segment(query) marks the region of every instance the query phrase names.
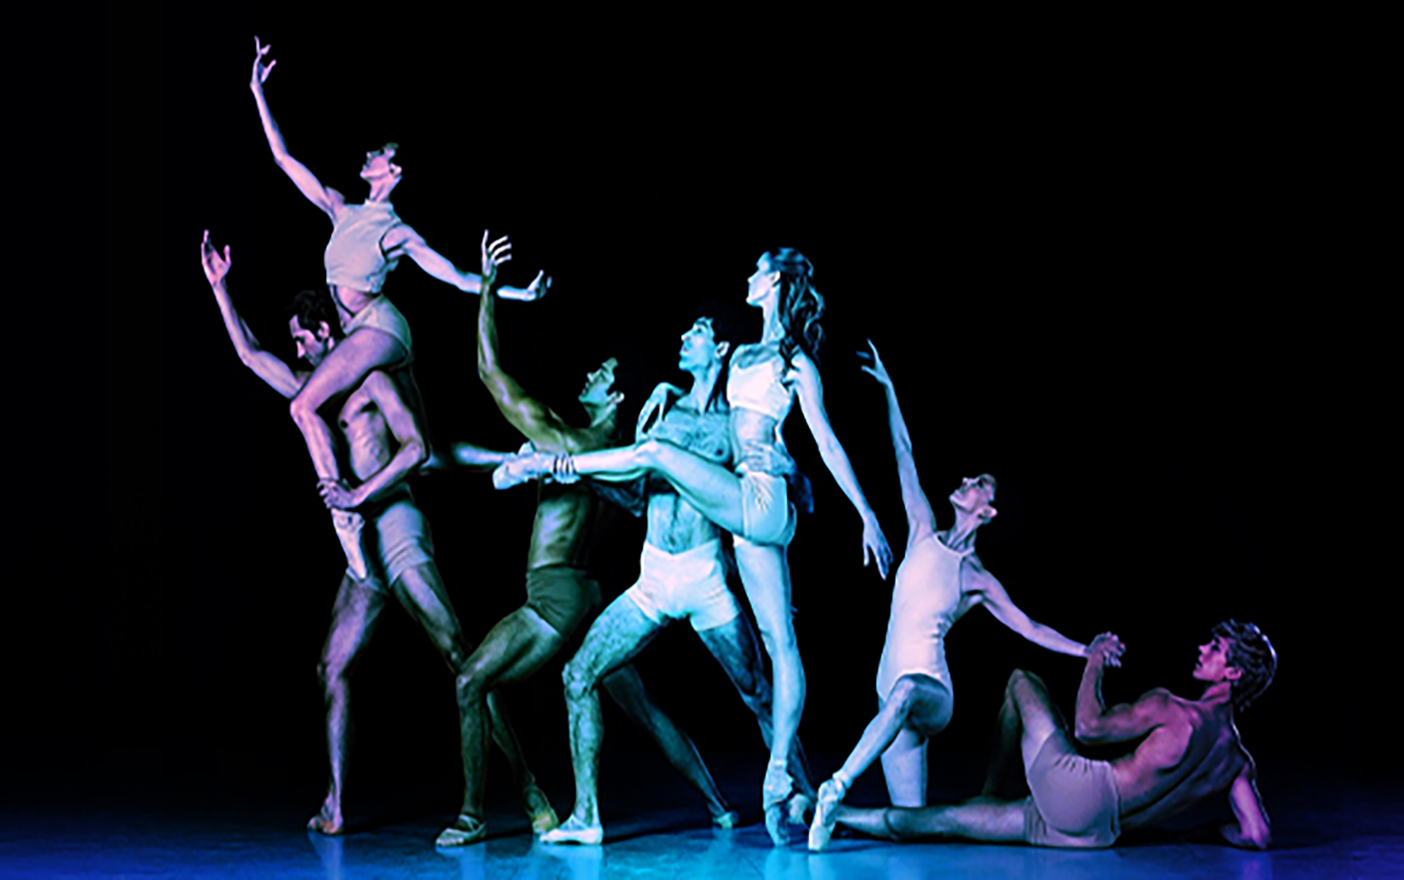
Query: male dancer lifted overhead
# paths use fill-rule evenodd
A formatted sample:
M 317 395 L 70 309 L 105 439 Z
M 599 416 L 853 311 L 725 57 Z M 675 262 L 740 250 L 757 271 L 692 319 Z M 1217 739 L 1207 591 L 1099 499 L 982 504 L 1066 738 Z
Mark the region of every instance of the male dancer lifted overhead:
M 337 482 L 341 477 L 333 450 L 331 428 L 318 412 L 327 401 L 358 386 L 371 370 L 407 363 L 413 357 L 410 329 L 402 314 L 379 292 L 388 274 L 405 255 L 434 277 L 472 294 L 482 289 L 479 275 L 462 271 L 426 244 L 423 238 L 397 216 L 389 199 L 403 172 L 393 161 L 399 145 L 391 143 L 367 153 L 360 175 L 371 187 L 366 203 L 349 206 L 340 192 L 324 186 L 307 167 L 290 155 L 264 98 L 263 84 L 277 62 L 261 63 L 272 46 L 262 46 L 257 39 L 250 85 L 274 161 L 309 201 L 326 213 L 334 226 L 325 253 L 326 282 L 337 305 L 344 340 L 328 354 L 292 396 L 291 415 L 304 437 L 319 480 Z M 356 576 L 365 577 L 366 567 L 360 534 L 364 522 L 355 512 L 333 510 L 333 521 L 351 567 Z M 502 294 L 531 300 L 545 293 L 550 283 L 539 273 L 528 289 L 504 288 Z
M 325 481 L 319 486 L 328 507 L 339 510 L 360 509 L 366 518 L 368 544 L 376 550 L 367 576 L 358 578 L 349 568 L 341 580 L 318 672 L 324 688 L 330 781 L 322 809 L 308 822 L 308 828 L 329 835 L 343 832 L 342 795 L 350 732 L 350 671 L 371 637 L 388 597 L 393 595 L 424 630 L 456 675 L 466 670 L 470 650 L 433 559 L 433 548 L 427 525 L 404 478 L 424 460 L 426 447 L 422 437 L 422 412 L 408 369 L 389 373 L 377 370 L 369 373 L 344 400 L 338 417 L 356 487 Z M 285 398 L 292 398 L 309 378 L 262 348 L 233 306 L 224 281 L 231 262 L 228 246 L 222 256 L 210 245 L 207 231 L 201 246 L 202 263 L 231 340 L 242 362 Z M 299 357 L 314 367 L 344 342 L 338 330 L 335 307 L 325 292 L 304 291 L 296 298 L 289 326 Z M 555 822 L 555 817 L 522 758 L 514 733 L 492 699 L 490 703 L 494 739 L 507 757 L 533 825 Z M 467 713 L 460 698 L 460 717 Z
M 960 804 L 912 809 L 867 809 L 838 806 L 831 818 L 862 832 L 901 841 L 952 838 L 1065 847 L 1109 847 L 1123 831 L 1151 826 L 1227 789 L 1235 821 L 1219 825 L 1220 836 L 1236 847 L 1264 849 L 1271 844 L 1270 824 L 1256 789 L 1257 767 L 1240 742 L 1234 718 L 1265 690 L 1275 674 L 1276 654 L 1266 636 L 1254 625 L 1230 620 L 1214 626 L 1208 643 L 1201 645 L 1193 676 L 1205 685 L 1199 700 L 1184 699 L 1158 687 L 1132 703 L 1105 707 L 1100 690 L 1105 667 L 1118 665 L 1125 646 L 1109 632 L 1093 640 L 1077 697 L 1074 736 L 1082 744 L 1137 743 L 1129 754 L 1110 762 L 1088 760 L 1078 755 L 1064 720 L 1039 677 L 1017 669 L 1009 680 L 1000 717 L 1000 745 L 982 795 Z M 1012 801 L 996 797 L 1017 748 L 1030 796 Z
M 581 647 L 564 671 L 576 789 L 574 812 L 560 827 L 542 836 L 544 843 L 600 844 L 603 838 L 597 799 L 598 761 L 603 732 L 597 684 L 619 674 L 637 675 L 628 664 L 670 621 L 685 619 L 728 674 L 749 709 L 755 713 L 767 748 L 771 743 L 772 695 L 754 632 L 727 586 L 719 528 L 686 502 L 667 480 L 651 475 L 646 479 L 647 529 L 638 582 L 608 606 L 591 627 Z M 710 460 L 729 465 L 733 456 L 728 408 L 722 394 L 727 357 L 736 334 L 724 305 L 708 305 L 682 338 L 678 367 L 692 376 L 691 389 L 685 393 L 666 383 L 660 384 L 641 413 L 634 440 L 653 438 L 674 443 Z M 736 820 L 699 757 L 681 769 L 706 797 L 715 824 L 730 828 Z M 789 772 L 812 804 L 813 792 L 799 745 L 790 759 Z M 627 487 L 598 484 L 594 487 L 609 497 Z M 697 756 L 696 747 L 678 730 L 686 755 Z

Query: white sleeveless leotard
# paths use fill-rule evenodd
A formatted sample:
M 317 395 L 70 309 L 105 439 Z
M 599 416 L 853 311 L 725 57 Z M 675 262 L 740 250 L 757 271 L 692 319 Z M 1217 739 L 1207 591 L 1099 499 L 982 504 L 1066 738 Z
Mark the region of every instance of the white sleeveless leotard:
M 359 205 L 345 205 L 334 222 L 334 229 L 324 254 L 327 284 L 336 287 L 344 287 L 369 293 L 378 293 L 383 285 L 386 275 L 397 266 L 399 257 L 387 259 L 382 246 L 382 241 L 388 230 L 402 223 L 388 202 L 369 202 Z
M 794 533 L 796 515 L 793 504 L 789 503 L 787 479 L 782 476 L 753 471 L 746 467 L 743 458 L 737 465 L 737 474 L 741 482 L 743 533 L 735 536 L 739 540 L 757 544 L 788 544 Z M 782 426 L 792 406 L 793 393 L 785 382 L 786 362 L 778 353 L 743 367 L 732 366 L 729 371 L 726 389 L 728 403 L 731 408 L 749 410 L 768 416 L 775 420 L 775 443 L 783 448 Z
M 886 639 L 876 681 L 878 696 L 885 700 L 900 676 L 913 673 L 925 674 L 950 686 L 951 682 L 944 651 L 944 637 L 959 616 L 962 596 L 960 575 L 962 562 L 972 551 L 960 553 L 947 548 L 934 534 L 910 548 L 897 573 Z

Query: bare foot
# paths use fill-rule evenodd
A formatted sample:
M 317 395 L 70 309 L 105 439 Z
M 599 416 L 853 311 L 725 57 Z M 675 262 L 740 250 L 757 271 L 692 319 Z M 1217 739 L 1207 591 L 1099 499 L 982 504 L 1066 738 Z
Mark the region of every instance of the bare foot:
M 307 829 L 326 835 L 338 835 L 342 833 L 344 824 L 339 805 L 329 793 L 319 812 L 310 819 L 306 825 Z
M 556 828 L 541 835 L 539 839 L 546 844 L 572 844 L 596 846 L 602 844 L 603 834 L 602 826 L 597 822 L 591 824 L 572 815 L 567 821 Z
M 486 838 L 486 825 L 481 820 L 466 814 L 460 814 L 452 825 L 439 834 L 435 842 L 435 847 L 443 847 L 464 846 L 479 842 Z
M 531 822 L 533 832 L 538 835 L 558 827 L 560 823 L 557 815 L 545 794 L 533 783 L 521 792 L 522 804 Z

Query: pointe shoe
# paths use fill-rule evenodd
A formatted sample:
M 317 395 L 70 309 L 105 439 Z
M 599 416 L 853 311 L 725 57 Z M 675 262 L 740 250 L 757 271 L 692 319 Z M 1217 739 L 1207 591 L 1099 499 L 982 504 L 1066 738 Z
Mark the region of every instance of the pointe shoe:
M 766 828 L 775 846 L 780 847 L 788 844 L 788 832 L 785 824 L 786 812 L 785 805 L 793 790 L 793 781 L 783 764 L 772 763 L 768 765 L 763 785 L 763 803 Z
M 466 814 L 460 814 L 452 825 L 440 833 L 435 842 L 435 847 L 444 847 L 465 846 L 484 840 L 486 836 L 486 826 L 483 821 Z
M 533 444 L 529 441 L 521 446 L 516 455 L 499 465 L 492 473 L 492 481 L 495 489 L 504 490 L 550 473 L 550 457 L 537 451 Z
M 796 792 L 787 804 L 788 820 L 790 825 L 808 827 L 809 823 L 804 816 L 814 808 L 815 798 L 802 792 Z
M 359 513 L 336 509 L 331 511 L 335 529 L 348 563 L 348 567 L 357 580 L 364 580 L 368 573 L 368 566 L 361 539 L 364 526 L 364 519 Z
M 722 829 L 733 829 L 739 826 L 740 822 L 740 815 L 734 811 L 728 811 L 722 814 L 713 816 L 711 821 L 714 827 Z
M 836 779 L 830 779 L 822 784 L 819 789 L 813 822 L 810 827 L 808 838 L 808 848 L 815 853 L 821 851 L 827 846 L 835 827 L 837 808 L 846 793 L 846 787 Z

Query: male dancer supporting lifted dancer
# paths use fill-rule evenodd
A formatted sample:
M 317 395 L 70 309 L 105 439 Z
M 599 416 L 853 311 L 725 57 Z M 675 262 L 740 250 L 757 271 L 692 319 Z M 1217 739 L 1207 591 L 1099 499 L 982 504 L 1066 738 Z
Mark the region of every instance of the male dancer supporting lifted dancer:
M 401 179 L 402 169 L 392 162 L 399 145 L 391 143 L 368 153 L 359 175 L 370 185 L 370 195 L 362 205 L 348 205 L 340 192 L 322 185 L 309 169 L 290 155 L 264 98 L 263 83 L 277 62 L 261 63 L 272 46 L 262 46 L 256 37 L 256 53 L 250 83 L 265 134 L 276 163 L 309 201 L 327 214 L 334 225 L 325 253 L 326 281 L 337 304 L 345 339 L 323 360 L 293 396 L 290 413 L 304 437 L 318 477 L 323 481 L 340 481 L 340 474 L 332 446 L 331 428 L 318 413 L 328 400 L 358 386 L 372 369 L 410 362 L 413 353 L 408 323 L 392 303 L 379 293 L 387 275 L 405 255 L 434 277 L 470 293 L 480 292 L 482 279 L 476 274 L 462 271 L 427 245 L 422 237 L 397 217 L 388 197 Z M 364 522 L 355 512 L 333 511 L 334 524 L 353 572 L 364 578 L 366 569 L 360 535 Z M 539 273 L 528 289 L 503 288 L 502 295 L 531 300 L 545 293 L 550 283 Z
M 470 650 L 435 564 L 428 527 L 403 479 L 425 459 L 420 403 L 408 369 L 391 374 L 377 370 L 367 375 L 344 401 L 338 419 L 358 486 L 325 483 L 320 487 L 327 505 L 336 509 L 361 508 L 371 526 L 367 534 L 377 552 L 368 574 L 360 579 L 347 568 L 333 605 L 332 620 L 318 669 L 325 696 L 330 782 L 322 808 L 308 823 L 308 829 L 335 835 L 343 831 L 342 793 L 351 727 L 349 674 L 370 639 L 389 594 L 420 624 L 456 675 L 466 670 Z M 232 305 L 224 280 L 231 262 L 227 245 L 222 257 L 210 244 L 207 231 L 201 246 L 202 263 L 231 340 L 242 362 L 285 398 L 292 398 L 307 380 L 310 373 L 295 371 L 262 347 Z M 305 291 L 297 297 L 289 328 L 299 356 L 314 367 L 344 342 L 336 328 L 336 311 L 328 295 Z M 506 755 L 533 824 L 556 819 L 522 757 L 512 729 L 493 699 L 490 703 L 494 739 Z M 466 713 L 460 698 L 460 717 Z
M 937 532 L 934 514 L 918 480 L 910 440 L 891 379 L 870 342 L 872 365 L 862 367 L 886 389 L 890 426 L 908 524 L 907 549 L 896 576 L 887 634 L 876 680 L 880 709 L 839 771 L 821 786 L 809 840 L 810 850 L 822 850 L 832 828 L 832 814 L 851 784 L 880 754 L 891 801 L 895 806 L 914 807 L 925 805 L 927 778 L 926 750 L 930 738 L 948 726 L 953 710 L 951 679 L 945 660 L 944 641 L 952 625 L 976 605 L 984 605 L 1001 622 L 1030 641 L 1060 653 L 1085 656 L 1087 647 L 1029 619 L 1010 599 L 1000 582 L 984 569 L 974 550 L 977 529 L 994 518 L 995 479 L 987 474 L 965 480 L 949 497 L 956 515 L 954 527 Z
M 1235 821 L 1219 825 L 1220 836 L 1236 847 L 1265 849 L 1271 842 L 1270 824 L 1256 788 L 1257 767 L 1242 745 L 1234 723 L 1236 712 L 1242 711 L 1268 687 L 1276 669 L 1276 655 L 1266 636 L 1255 625 L 1228 620 L 1214 627 L 1209 643 L 1201 645 L 1193 676 L 1205 685 L 1198 701 L 1178 697 L 1159 687 L 1131 703 L 1105 708 L 1100 692 L 1105 667 L 1118 665 L 1125 646 L 1109 632 L 1093 640 L 1077 697 L 1074 738 L 1087 745 L 1139 741 L 1131 753 L 1111 762 L 1087 760 L 1077 754 L 1063 718 L 1039 677 L 1018 669 L 1011 675 L 1000 714 L 1001 742 L 982 795 L 960 804 L 912 809 L 864 809 L 839 806 L 832 818 L 865 833 L 901 841 L 956 837 L 984 841 L 1021 841 L 1039 846 L 1109 847 L 1122 831 L 1150 827 L 1227 788 Z M 1020 751 L 1029 797 L 1005 801 L 996 797 L 1016 748 Z
M 544 843 L 600 844 L 603 838 L 597 799 L 598 758 L 604 733 L 597 684 L 623 672 L 636 676 L 629 663 L 671 620 L 686 619 L 732 680 L 748 708 L 755 713 L 767 748 L 771 743 L 771 685 L 765 675 L 755 634 L 727 585 L 719 528 L 684 500 L 667 480 L 652 474 L 646 480 L 648 529 L 637 582 L 600 613 L 564 673 L 577 797 L 572 815 L 558 828 L 542 836 Z M 687 393 L 663 382 L 640 413 L 635 442 L 650 437 L 674 443 L 712 461 L 728 465 L 733 456 L 728 409 L 717 385 L 736 333 L 725 324 L 726 310 L 720 305 L 702 309 L 702 316 L 683 334 L 678 367 L 693 377 Z M 698 756 L 694 762 L 679 767 L 706 797 L 715 825 L 731 828 L 737 820 Z M 798 740 L 788 770 L 811 803 L 814 795 Z M 688 755 L 698 755 L 689 737 L 678 731 Z M 625 488 L 597 484 L 607 497 Z

